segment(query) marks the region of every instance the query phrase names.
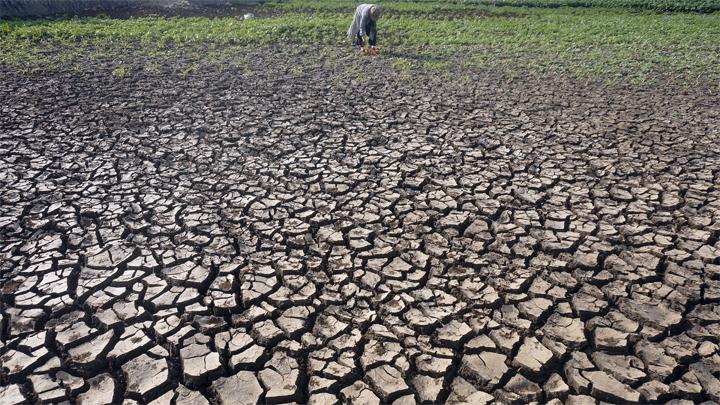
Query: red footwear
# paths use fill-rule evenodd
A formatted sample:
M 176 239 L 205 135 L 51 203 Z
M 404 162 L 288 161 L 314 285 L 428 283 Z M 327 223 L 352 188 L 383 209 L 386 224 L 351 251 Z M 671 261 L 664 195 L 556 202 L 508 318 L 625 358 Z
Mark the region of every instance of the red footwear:
M 363 48 L 361 48 L 360 51 L 360 56 L 367 56 L 368 54 L 368 52 Z
M 377 48 L 375 47 L 371 47 L 370 52 L 371 55 L 373 56 L 377 56 L 378 52 Z

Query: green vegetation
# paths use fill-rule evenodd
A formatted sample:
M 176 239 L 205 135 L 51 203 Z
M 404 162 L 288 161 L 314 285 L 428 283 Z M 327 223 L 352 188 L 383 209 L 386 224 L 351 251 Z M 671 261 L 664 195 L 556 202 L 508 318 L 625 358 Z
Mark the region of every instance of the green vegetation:
M 119 79 L 123 79 L 126 76 L 127 72 L 126 66 L 123 64 L 121 64 L 114 69 L 113 69 L 111 73 L 115 77 Z
M 439 5 L 437 0 L 417 0 L 413 2 L 398 0 L 386 0 L 381 3 L 385 9 L 396 12 L 439 9 L 461 11 L 471 10 L 479 5 L 551 8 L 568 7 L 599 8 L 624 8 L 642 10 L 648 10 L 664 12 L 709 12 L 720 11 L 720 0 L 460 0 L 450 1 Z M 280 0 L 275 2 L 276 6 L 288 9 L 300 10 L 304 9 L 325 10 L 336 10 L 346 8 L 356 3 L 351 1 L 341 0 L 331 2 L 320 0 L 291 1 L 285 2 Z
M 489 0 L 411 2 L 388 0 L 382 3 L 385 14 L 379 25 L 380 41 L 384 57 L 404 74 L 414 68 L 450 69 L 485 68 L 542 75 L 556 73 L 591 79 L 644 81 L 658 77 L 668 77 L 688 83 L 718 81 L 720 74 L 720 13 L 660 13 L 621 8 L 551 7 L 492 7 Z M 125 61 L 139 57 L 156 67 L 158 58 L 179 57 L 194 64 L 205 61 L 221 66 L 234 62 L 242 47 L 302 45 L 325 48 L 349 47 L 345 36 L 356 2 L 344 0 L 292 0 L 265 5 L 258 12 L 270 16 L 247 21 L 231 18 L 173 18 L 151 17 L 122 20 L 100 17 L 0 22 L 0 62 L 30 69 L 63 66 L 84 58 L 111 58 L 115 55 L 123 55 Z M 685 10 L 693 4 L 714 7 L 720 0 L 672 2 L 665 0 L 503 0 L 499 4 L 558 6 L 563 5 L 625 5 L 629 7 L 646 8 L 663 4 L 683 4 Z
M 539 7 L 606 7 L 627 8 L 660 11 L 663 12 L 707 12 L 720 11 L 720 0 L 607 0 L 499 0 L 495 1 L 491 0 L 476 0 L 477 3 L 484 4 L 494 4 L 498 6 L 516 6 Z

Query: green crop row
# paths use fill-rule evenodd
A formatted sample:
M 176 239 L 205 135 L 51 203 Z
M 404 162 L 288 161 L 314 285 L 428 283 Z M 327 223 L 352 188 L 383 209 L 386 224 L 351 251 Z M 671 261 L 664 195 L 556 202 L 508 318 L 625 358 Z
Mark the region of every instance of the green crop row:
M 560 50 L 570 47 L 595 47 L 612 46 L 663 48 L 684 48 L 716 50 L 720 43 L 720 15 L 680 14 L 576 13 L 569 10 L 546 10 L 507 18 L 492 18 L 484 17 L 458 18 L 439 21 L 427 18 L 386 15 L 379 25 L 382 43 L 393 45 L 492 45 L 513 46 Z M 338 45 L 346 42 L 345 33 L 352 17 L 342 14 L 322 14 L 311 16 L 294 13 L 244 22 L 234 18 L 209 18 L 203 17 L 181 18 L 146 17 L 126 20 L 95 17 L 58 20 L 7 21 L 0 26 L 0 36 L 6 43 L 19 40 L 92 41 L 135 41 L 143 43 L 175 43 L 198 42 L 278 44 L 312 42 Z
M 378 2 L 385 10 L 396 12 L 471 12 L 477 10 L 477 6 L 491 6 L 495 7 L 508 6 L 538 8 L 580 7 L 585 8 L 619 8 L 665 12 L 700 12 L 704 13 L 720 11 L 720 0 L 445 0 L 423 0 L 410 2 L 399 0 L 386 0 Z M 297 10 L 334 11 L 352 9 L 358 4 L 354 1 L 340 0 L 335 1 L 313 0 L 276 0 L 267 4 L 274 7 L 287 10 Z
M 481 4 L 492 4 L 500 6 L 548 7 L 592 7 L 625 8 L 647 10 L 663 12 L 709 12 L 720 11 L 720 0 L 609 0 L 469 0 Z
M 431 52 L 437 64 L 488 66 L 511 66 L 538 71 L 556 70 L 591 77 L 617 77 L 641 80 L 658 72 L 691 80 L 717 80 L 720 76 L 720 14 L 637 12 L 623 9 L 494 7 L 437 1 L 413 2 L 389 1 L 382 3 L 386 11 L 378 26 L 380 44 L 387 55 L 407 55 L 413 52 Z M 0 23 L 0 62 L 27 65 L 59 66 L 63 60 L 101 54 L 112 58 L 112 52 L 154 55 L 177 52 L 201 60 L 205 54 L 199 50 L 211 48 L 220 50 L 234 46 L 278 46 L 345 47 L 350 52 L 350 42 L 345 36 L 356 3 L 325 0 L 295 0 L 275 7 L 269 17 L 243 21 L 236 18 L 174 18 L 152 17 L 121 19 L 99 17 L 5 21 Z M 460 10 L 464 7 L 489 11 L 485 13 L 455 14 L 448 18 L 439 19 L 426 10 Z

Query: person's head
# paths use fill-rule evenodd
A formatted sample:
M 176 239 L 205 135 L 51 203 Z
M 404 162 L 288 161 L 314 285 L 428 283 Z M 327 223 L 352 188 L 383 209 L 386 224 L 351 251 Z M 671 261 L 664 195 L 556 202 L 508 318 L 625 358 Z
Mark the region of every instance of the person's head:
M 373 5 L 370 9 L 370 16 L 373 21 L 378 20 L 382 13 L 380 7 L 376 5 Z

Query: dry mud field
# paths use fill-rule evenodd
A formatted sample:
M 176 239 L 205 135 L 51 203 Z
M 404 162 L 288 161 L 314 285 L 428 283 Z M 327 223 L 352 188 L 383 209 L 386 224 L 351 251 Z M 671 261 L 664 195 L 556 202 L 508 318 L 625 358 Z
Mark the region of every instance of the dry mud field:
M 399 79 L 382 59 L 361 61 L 366 75 L 350 78 L 277 49 L 249 56 L 251 72 L 202 70 L 183 77 L 169 64 L 153 74 L 138 70 L 121 79 L 92 66 L 70 73 L 17 74 L 6 67 L 0 74 L 0 281 L 2 297 L 0 404 L 29 402 L 197 404 L 294 403 L 526 403 L 535 401 L 559 404 L 720 401 L 720 178 L 718 97 L 699 90 L 612 86 L 545 79 L 509 79 L 488 73 L 447 80 L 421 74 Z M 296 73 L 261 70 L 273 66 L 302 67 Z

